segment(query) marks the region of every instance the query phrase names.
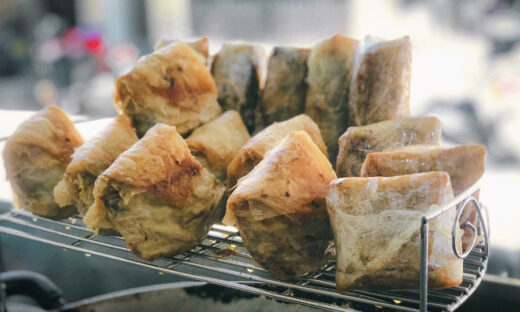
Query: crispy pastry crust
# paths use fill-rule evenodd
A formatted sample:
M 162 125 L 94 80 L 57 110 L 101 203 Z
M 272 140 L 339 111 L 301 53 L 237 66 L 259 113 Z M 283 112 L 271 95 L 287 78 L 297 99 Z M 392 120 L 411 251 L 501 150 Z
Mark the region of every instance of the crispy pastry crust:
M 227 170 L 228 176 L 228 187 L 231 188 L 236 185 L 237 181 L 242 177 L 249 173 L 264 157 L 265 153 L 271 149 L 290 132 L 294 131 L 303 130 L 309 134 L 313 141 L 318 147 L 324 155 L 327 155 L 327 150 L 320 133 L 318 126 L 307 116 L 302 114 L 283 122 L 274 123 L 251 138 L 240 150 L 237 155 L 229 165 Z
M 206 60 L 205 65 L 209 56 L 209 39 L 206 37 L 204 37 L 199 40 L 192 42 L 186 42 L 186 45 L 187 44 L 197 52 Z M 164 38 L 159 41 L 155 47 L 155 50 L 159 50 L 169 45 L 178 41 L 179 40 L 165 39 Z
M 307 73 L 307 63 L 310 52 L 310 49 L 297 48 L 291 47 L 275 47 L 269 61 L 266 82 L 262 95 L 261 108 L 264 124 L 269 125 L 273 123 L 283 121 L 302 113 L 304 110 L 307 87 L 305 80 Z
M 235 219 L 246 247 L 256 261 L 281 279 L 299 276 L 323 266 L 328 260 L 326 249 L 332 236 L 327 219 L 324 197 L 328 189 L 329 182 L 336 177 L 331 165 L 327 158 L 305 131 L 296 131 L 288 134 L 275 148 L 268 152 L 266 156 L 248 175 L 241 179 L 229 199 L 227 205 L 228 219 Z
M 16 206 L 31 211 L 35 214 L 57 219 L 69 217 L 75 213 L 75 208 L 71 206 L 60 208 L 54 200 L 52 190 L 62 176 L 75 148 L 83 144 L 83 139 L 65 113 L 58 106 L 48 106 L 21 124 L 7 141 L 4 151 L 4 162 L 8 179 L 11 184 L 14 193 Z
M 409 116 L 409 102 L 412 56 L 412 49 L 409 37 L 388 41 L 367 37 L 357 53 L 350 90 L 349 107 L 349 126 L 360 126 L 395 118 Z
M 348 125 L 348 102 L 350 82 L 352 75 L 352 68 L 354 64 L 355 53 L 358 46 L 358 41 L 344 37 L 339 35 L 335 35 L 330 39 L 323 41 L 315 46 L 312 50 L 308 60 L 308 74 L 306 79 L 308 86 L 305 108 L 305 114 L 309 115 L 318 125 L 320 129 L 329 153 L 329 158 L 334 164 L 336 159 L 338 148 L 338 138 L 346 129 Z
M 104 170 L 108 168 L 119 155 L 139 140 L 138 139 L 130 120 L 126 115 L 119 115 L 98 134 L 77 149 L 72 156 L 72 160 L 67 167 L 63 178 L 54 189 L 54 196 L 57 203 L 61 206 L 75 205 L 80 215 L 84 215 L 89 207 L 93 204 L 94 199 L 92 194 L 95 180 Z
M 361 171 L 361 176 L 391 176 L 432 171 L 444 171 L 449 173 L 455 197 L 470 187 L 484 174 L 486 151 L 485 147 L 480 145 L 466 145 L 454 147 L 423 145 L 413 145 L 395 149 L 388 151 L 368 154 Z M 477 221 L 478 215 L 474 208 L 466 208 L 460 220 L 461 225 L 468 221 L 477 227 Z M 473 233 L 469 232 L 463 236 L 463 247 L 465 248 L 470 244 Z M 478 201 L 479 195 L 478 190 L 473 195 Z
M 217 206 L 225 187 L 192 156 L 185 142 L 173 127 L 157 123 L 145 136 L 117 158 L 112 165 L 99 176 L 94 185 L 94 203 L 84 218 L 85 224 L 96 232 L 100 229 L 113 228 L 122 235 L 131 251 L 143 259 L 150 261 L 160 257 L 177 255 L 198 244 L 207 234 L 211 226 L 221 214 Z
M 441 136 L 441 125 L 439 120 L 435 117 L 412 117 L 410 118 L 399 118 L 359 127 L 350 127 L 339 139 L 339 150 L 336 167 L 336 171 L 339 177 L 359 176 L 362 164 L 368 153 L 382 151 L 404 146 L 419 144 L 439 144 Z
M 420 231 L 421 217 L 425 212 L 442 205 L 454 198 L 448 174 L 444 172 L 429 172 L 395 177 L 343 178 L 333 181 L 326 199 L 328 211 L 336 242 L 337 258 L 336 284 L 338 290 L 367 289 L 373 290 L 382 289 L 404 289 L 419 287 L 420 257 Z M 436 289 L 457 286 L 462 282 L 462 260 L 455 257 L 451 249 L 451 227 L 455 212 L 455 208 L 429 221 L 428 277 L 429 287 Z M 460 231 L 457 240 L 460 244 Z
M 192 154 L 196 157 L 198 161 L 222 181 L 225 181 L 227 176 L 227 168 L 229 164 L 238 153 L 240 149 L 251 138 L 238 112 L 233 110 L 226 112 L 216 119 L 196 129 L 186 140 Z
M 141 57 L 132 71 L 116 80 L 116 90 L 114 100 L 114 104 L 117 110 L 131 118 L 139 137 L 143 136 L 147 130 L 156 123 L 163 123 L 175 126 L 180 134 L 185 134 L 196 127 L 217 117 L 222 112 L 217 102 L 217 89 L 214 81 L 206 67 L 204 58 L 184 42 L 175 42 L 148 55 Z
M 465 145 L 453 147 L 428 145 L 411 145 L 390 150 L 383 152 L 376 152 L 368 154 L 361 171 L 362 177 L 379 176 L 391 176 L 433 171 L 444 171 L 448 173 L 450 177 L 455 196 L 459 194 L 474 184 L 484 173 L 486 152 L 485 147 L 480 145 Z
M 260 97 L 260 91 L 264 84 L 263 69 L 265 61 L 265 52 L 262 46 L 241 43 L 233 44 L 228 43 L 223 45 L 220 51 L 214 58 L 211 71 L 218 88 L 218 101 L 224 111 L 229 110 L 235 110 L 240 113 L 248 130 L 253 133 L 255 126 L 255 117 Z

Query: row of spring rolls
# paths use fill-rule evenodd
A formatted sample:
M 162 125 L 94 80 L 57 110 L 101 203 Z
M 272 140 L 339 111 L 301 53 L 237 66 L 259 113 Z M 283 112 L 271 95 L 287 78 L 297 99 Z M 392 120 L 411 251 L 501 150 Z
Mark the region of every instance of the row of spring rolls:
M 132 72 L 119 78 L 116 83 L 116 108 L 122 113 L 130 116 L 140 138 L 156 122 L 176 126 L 182 136 L 213 119 L 223 111 L 232 109 L 239 112 L 249 132 L 256 133 L 273 122 L 282 121 L 303 113 L 311 117 L 319 126 L 329 152 L 330 158 L 334 165 L 338 149 L 337 139 L 350 126 L 359 126 L 394 118 L 408 116 L 411 61 L 411 45 L 408 37 L 389 41 L 377 40 L 369 36 L 362 42 L 338 35 L 319 43 L 311 49 L 288 47 L 274 47 L 266 68 L 265 50 L 260 46 L 243 43 L 226 43 L 211 61 L 210 73 L 205 70 L 208 64 L 208 38 L 188 44 L 176 41 L 162 41 L 153 53 L 140 59 Z M 185 63 L 198 63 L 198 66 L 185 67 Z
M 240 111 L 249 130 L 257 132 L 263 127 L 277 121 L 282 121 L 303 113 L 309 115 L 319 126 L 328 149 L 331 161 L 335 161 L 338 149 L 337 139 L 350 126 L 358 126 L 409 115 L 409 96 L 411 65 L 411 45 L 408 37 L 390 41 L 377 40 L 368 36 L 363 42 L 338 35 L 319 43 L 311 49 L 288 47 L 275 47 L 269 59 L 265 87 L 261 91 L 262 79 L 263 49 L 258 46 L 243 44 L 226 44 L 216 56 L 212 66 L 212 71 L 219 90 L 219 102 L 224 109 L 235 109 Z M 253 116 L 262 117 L 260 122 Z
M 408 115 L 408 107 L 411 59 L 411 45 L 408 37 L 391 41 L 375 40 L 369 36 L 363 43 L 338 35 L 321 42 L 311 49 L 276 47 L 270 57 L 264 87 L 263 68 L 265 62 L 263 47 L 243 43 L 225 44 L 211 63 L 211 73 L 208 72 L 208 38 L 192 43 L 164 41 L 158 44 L 154 53 L 142 57 L 130 73 L 116 80 L 115 105 L 119 112 L 129 116 L 140 137 L 157 122 L 175 126 L 181 135 L 186 136 L 194 129 L 218 116 L 221 112 L 231 109 L 238 111 L 250 133 L 257 132 L 274 122 L 288 119 L 304 112 L 318 124 L 333 165 L 342 166 L 341 160 L 336 164 L 338 152 L 338 137 L 350 126 L 358 126 Z
M 216 178 L 227 160 L 231 159 L 227 168 L 229 198 L 224 222 L 238 227 L 245 246 L 258 263 L 281 279 L 297 277 L 318 269 L 335 258 L 329 247 L 335 237 L 338 289 L 414 288 L 418 285 L 420 240 L 419 231 L 420 218 L 428 210 L 446 203 L 477 180 L 483 171 L 485 149 L 474 145 L 451 148 L 434 145 L 439 143 L 440 122 L 434 117 L 396 119 L 351 129 L 344 134 L 345 140 L 367 142 L 372 148 L 362 160 L 361 177 L 338 178 L 327 157 L 327 151 L 318 127 L 308 116 L 302 115 L 271 125 L 250 139 L 238 113 L 231 110 L 193 132 L 186 140 L 171 126 L 156 124 L 139 140 L 127 116 L 120 115 L 95 137 L 81 146 L 81 138 L 66 115 L 58 107 L 49 107 L 21 125 L 8 142 L 4 154 L 7 172 L 19 205 L 40 215 L 61 218 L 71 215 L 75 209 L 85 213 L 84 222 L 99 234 L 121 233 L 132 252 L 146 260 L 179 254 L 197 245 L 207 234 L 211 225 L 219 221 L 225 211 L 221 202 L 225 189 L 222 178 Z M 451 225 L 454 209 L 432 221 L 430 228 L 430 287 L 441 288 L 459 285 L 462 275 L 462 262 L 451 253 Z M 245 137 L 228 143 L 241 131 Z M 341 145 L 350 152 L 357 153 L 353 146 Z M 226 132 L 234 134 L 224 138 Z
M 411 62 L 412 56 L 411 45 L 408 37 L 390 41 L 376 40 L 369 36 L 362 42 L 337 35 L 329 39 L 321 42 L 311 49 L 287 47 L 275 47 L 269 61 L 266 80 L 259 105 L 260 115 L 265 126 L 277 121 L 282 121 L 302 113 L 309 115 L 319 126 L 333 162 L 337 154 L 338 148 L 337 139 L 350 126 L 359 126 L 399 117 L 407 117 L 409 113 L 409 101 Z M 236 58 L 245 47 L 237 45 L 230 45 L 222 49 L 227 53 L 219 53 L 212 69 L 214 74 L 223 73 L 224 78 L 215 75 L 221 97 L 230 97 L 230 89 L 239 90 L 238 81 L 247 81 L 248 75 L 241 75 L 242 79 L 229 79 L 231 69 L 219 71 L 221 60 L 233 50 Z M 261 63 L 260 53 L 249 53 L 251 68 L 256 68 L 256 72 L 262 72 L 258 67 Z M 234 81 L 234 87 L 227 86 L 224 81 Z M 254 115 L 255 105 L 251 105 L 250 113 Z M 240 68 L 249 70 L 247 65 Z
M 109 125 L 85 144 L 72 123 L 61 109 L 55 106 L 47 107 L 22 124 L 8 140 L 4 153 L 7 176 L 15 195 L 15 204 L 42 216 L 60 219 L 79 214 L 84 217 L 84 223 L 98 234 L 121 234 L 132 252 L 147 260 L 180 253 L 198 244 L 206 235 L 211 225 L 223 218 L 225 205 L 221 201 L 225 186 L 227 166 L 239 149 L 249 140 L 250 136 L 238 112 L 230 110 L 223 114 L 217 99 L 217 86 L 207 66 L 208 50 L 207 39 L 191 43 L 177 41 L 161 42 L 153 53 L 142 57 L 129 73 L 117 79 L 113 104 L 120 113 Z
M 15 205 L 42 216 L 58 219 L 79 215 L 83 217 L 83 222 L 97 234 L 105 235 L 122 234 L 130 250 L 142 258 L 150 261 L 159 257 L 179 254 L 197 245 L 207 234 L 212 224 L 220 221 L 225 213 L 225 206 L 220 202 L 225 189 L 226 172 L 228 164 L 250 137 L 238 111 L 228 111 L 212 121 L 196 129 L 188 138 L 184 139 L 174 127 L 159 123 L 150 128 L 140 140 L 127 115 L 119 115 L 97 134 L 84 144 L 81 136 L 65 113 L 58 106 L 50 106 L 23 122 L 9 139 L 4 150 L 6 172 L 15 196 Z
M 223 223 L 237 227 L 248 250 L 257 262 L 281 279 L 297 277 L 319 269 L 329 261 L 336 260 L 336 284 L 338 289 L 391 289 L 416 288 L 419 284 L 420 221 L 424 214 L 447 203 L 478 180 L 484 172 L 485 148 L 478 145 L 448 147 L 440 145 L 440 121 L 434 117 L 399 118 L 359 127 L 352 127 L 340 138 L 340 154 L 345 167 L 361 167 L 360 174 L 338 179 L 342 174 L 332 169 L 317 126 L 307 115 L 300 115 L 289 120 L 271 125 L 253 137 L 240 151 L 228 168 L 229 181 L 238 181 L 227 201 L 227 211 Z M 460 230 L 452 237 L 452 226 L 456 207 L 431 221 L 429 229 L 429 286 L 436 289 L 457 286 L 462 280 L 462 260 L 455 256 L 451 248 L 453 238 L 458 248 L 467 249 L 473 233 L 464 233 Z M 466 209 L 460 223 L 470 222 L 477 227 L 476 210 Z M 336 255 L 332 255 L 329 243 L 334 239 Z
M 57 107 L 47 108 L 22 125 L 8 141 L 4 154 L 6 168 L 18 205 L 44 216 L 62 219 L 75 213 L 85 214 L 85 223 L 99 234 L 120 233 L 134 253 L 147 260 L 180 253 L 198 244 L 208 232 L 210 226 L 221 219 L 227 205 L 225 221 L 238 227 L 245 244 L 256 261 L 280 278 L 296 277 L 317 269 L 330 260 L 329 243 L 335 235 L 338 259 L 338 288 L 372 288 L 376 284 L 392 288 L 413 284 L 418 254 L 416 233 L 374 232 L 373 239 L 353 244 L 352 240 L 362 238 L 371 226 L 346 228 L 344 224 L 362 224 L 362 222 L 337 222 L 344 214 L 360 217 L 373 213 L 357 206 L 379 197 L 369 207 L 380 206 L 377 211 L 398 210 L 398 217 L 381 216 L 378 222 L 402 222 L 391 229 L 403 229 L 431 205 L 442 205 L 450 196 L 451 185 L 446 173 L 424 174 L 413 178 L 354 178 L 331 184 L 336 175 L 327 157 L 331 155 L 318 124 L 306 115 L 299 115 L 282 122 L 275 122 L 250 139 L 247 125 L 237 111 L 229 111 L 214 119 L 220 113 L 215 82 L 206 67 L 207 49 L 202 41 L 190 44 L 179 42 L 164 43 L 156 52 L 141 59 L 132 72 L 118 79 L 114 104 L 122 114 L 97 136 L 85 144 L 64 113 Z M 352 127 L 339 139 L 338 176 L 370 175 L 370 152 L 386 152 L 396 148 L 420 144 L 439 144 L 441 123 L 434 117 L 399 118 L 366 126 Z M 402 284 L 372 283 L 376 273 L 393 265 L 387 246 L 401 246 L 411 241 L 406 253 L 411 260 L 396 272 L 410 271 Z M 455 264 L 448 255 L 446 222 L 439 222 L 439 227 L 431 226 L 431 234 L 440 238 L 431 256 L 437 268 Z M 448 152 L 433 148 L 418 148 L 420 164 L 427 155 L 438 162 L 481 160 L 475 155 L 461 156 L 462 151 Z M 371 187 L 365 198 L 348 195 L 341 201 L 330 201 L 331 191 L 343 185 L 348 188 L 360 181 L 357 185 L 390 185 L 386 188 Z M 454 182 L 461 166 L 438 166 L 433 164 L 386 174 L 393 175 L 446 170 Z M 391 237 L 372 250 L 387 251 L 385 261 L 366 262 L 371 257 L 379 259 L 381 254 L 366 255 L 361 248 L 353 258 L 355 244 L 377 244 L 380 236 Z M 458 271 L 449 269 L 449 279 L 445 274 L 431 275 L 438 288 L 457 284 Z M 424 185 L 433 195 L 421 204 L 413 191 Z M 353 272 L 359 275 L 355 280 L 339 277 Z M 351 266 L 357 261 L 365 262 L 364 266 Z M 419 210 L 411 218 L 407 210 Z M 389 276 L 391 281 L 398 278 L 397 273 Z M 402 195 L 398 206 L 393 202 Z

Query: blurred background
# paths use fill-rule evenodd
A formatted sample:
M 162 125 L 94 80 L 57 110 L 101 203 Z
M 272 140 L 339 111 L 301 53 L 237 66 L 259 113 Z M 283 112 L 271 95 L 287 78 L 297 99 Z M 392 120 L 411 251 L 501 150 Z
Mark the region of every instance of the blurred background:
M 489 272 L 500 276 L 520 278 L 520 210 L 517 206 L 515 193 L 520 184 L 520 2 L 516 0 L 369 0 L 359 1 L 337 0 L 192 0 L 77 0 L 71 1 L 49 0 L 0 0 L 0 137 L 5 138 L 32 112 L 52 102 L 60 105 L 77 120 L 94 119 L 115 115 L 112 99 L 115 78 L 129 70 L 141 55 L 151 52 L 156 42 L 163 37 L 187 40 L 208 36 L 214 54 L 224 41 L 239 40 L 260 43 L 268 50 L 276 45 L 312 46 L 319 41 L 338 33 L 358 39 L 371 35 L 388 39 L 409 35 L 414 46 L 411 97 L 412 115 L 437 115 L 443 122 L 444 142 L 455 144 L 477 143 L 486 145 L 488 150 L 488 165 L 481 198 L 490 211 L 492 254 Z M 9 200 L 11 195 L 6 182 L 1 182 L 0 199 Z

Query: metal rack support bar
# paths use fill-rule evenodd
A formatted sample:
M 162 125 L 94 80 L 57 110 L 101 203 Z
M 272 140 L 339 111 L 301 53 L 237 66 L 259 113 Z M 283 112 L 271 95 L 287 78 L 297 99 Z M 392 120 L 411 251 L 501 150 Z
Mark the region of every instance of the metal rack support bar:
M 420 250 L 421 254 L 420 261 L 420 312 L 427 312 L 428 292 L 428 239 L 428 217 L 422 217 L 421 224 L 421 246 Z

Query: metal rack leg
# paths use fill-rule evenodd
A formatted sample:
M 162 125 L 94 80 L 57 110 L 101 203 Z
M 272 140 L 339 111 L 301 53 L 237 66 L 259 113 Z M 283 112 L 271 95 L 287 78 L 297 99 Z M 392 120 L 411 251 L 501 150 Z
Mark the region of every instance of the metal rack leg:
M 428 290 L 428 266 L 427 268 L 428 260 L 428 219 L 424 216 L 421 221 L 421 246 L 420 253 L 421 251 L 420 262 L 420 312 L 427 312 Z

